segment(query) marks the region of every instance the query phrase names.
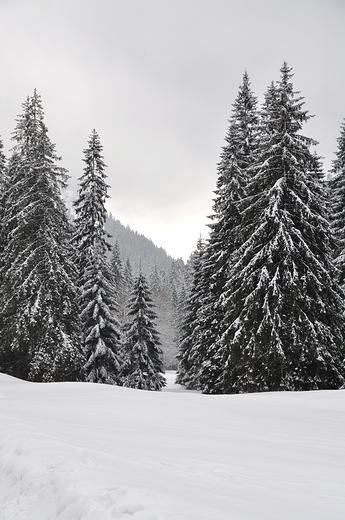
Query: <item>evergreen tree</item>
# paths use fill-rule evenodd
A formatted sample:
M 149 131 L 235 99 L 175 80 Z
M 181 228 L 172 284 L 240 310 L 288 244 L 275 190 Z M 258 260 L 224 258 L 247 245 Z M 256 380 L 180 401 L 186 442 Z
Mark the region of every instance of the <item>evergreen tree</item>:
M 335 262 L 338 269 L 338 280 L 343 289 L 345 289 L 345 119 L 341 126 L 341 131 L 340 136 L 337 140 L 338 144 L 338 149 L 336 153 L 336 158 L 333 162 L 331 173 L 334 175 L 330 182 L 330 204 L 332 229 L 336 239 L 336 243 L 334 247 L 334 252 Z
M 2 319 L 0 335 L 1 350 L 0 355 L 1 369 L 11 375 L 35 381 L 81 380 L 84 360 L 81 349 L 76 288 L 74 282 L 76 273 L 72 263 L 70 242 L 71 230 L 61 192 L 66 185 L 67 178 L 66 171 L 56 165 L 59 159 L 49 138 L 40 97 L 35 90 L 33 97 L 28 97 L 23 105 L 24 113 L 18 119 L 13 138 L 16 143 L 9 165 L 5 203 L 5 249 L 3 258 L 1 296 Z
M 5 216 L 5 200 L 7 188 L 6 158 L 3 152 L 3 143 L 0 137 L 0 281 L 1 279 L 1 268 L 4 250 L 5 236 L 4 218 Z
M 218 165 L 218 176 L 213 209 L 215 213 L 211 216 L 210 235 L 205 249 L 203 266 L 204 272 L 204 283 L 208 285 L 200 312 L 200 324 L 204 339 L 204 348 L 201 354 L 198 386 L 205 393 L 216 393 L 220 391 L 220 384 L 219 377 L 223 363 L 222 346 L 220 340 L 224 331 L 224 312 L 222 300 L 226 284 L 229 277 L 229 266 L 231 255 L 242 243 L 241 223 L 242 219 L 240 208 L 241 200 L 245 197 L 247 184 L 250 177 L 250 169 L 254 163 L 257 144 L 258 124 L 257 101 L 250 88 L 249 76 L 246 71 L 243 76 L 243 81 L 233 106 L 232 114 L 229 120 L 229 128 L 225 138 L 226 144 L 222 150 L 221 159 Z
M 3 152 L 3 144 L 0 138 L 0 288 L 1 288 L 2 280 L 3 272 L 5 243 L 6 237 L 4 220 L 5 216 L 6 197 L 7 189 L 7 179 L 6 164 L 6 160 L 5 156 Z M 2 353 L 1 355 L 1 347 L 0 349 L 0 371 L 1 369 L 1 363 L 5 361 Z M 3 328 L 2 317 L 2 313 L 0 311 L 0 330 L 4 329 Z M 1 295 L 1 289 L 0 290 Z
M 76 213 L 74 242 L 77 250 L 76 261 L 79 271 L 79 278 L 81 317 L 83 328 L 83 340 L 85 353 L 87 360 L 85 367 L 87 372 L 87 380 L 91 382 L 114 384 L 120 384 L 121 361 L 119 352 L 120 348 L 120 341 L 119 324 L 116 318 L 116 292 L 113 274 L 107 256 L 110 246 L 107 241 L 108 236 L 104 228 L 106 217 L 105 203 L 107 196 L 107 189 L 105 169 L 102 153 L 102 146 L 97 132 L 93 129 L 88 142 L 88 148 L 84 150 L 85 164 L 84 173 L 80 179 L 79 197 L 75 203 Z
M 318 157 L 310 151 L 315 141 L 300 134 L 302 126 L 310 117 L 303 107 L 303 98 L 296 96 L 291 81 L 291 70 L 285 62 L 281 70 L 281 79 L 266 97 L 263 118 L 263 129 L 257 166 L 241 208 L 243 216 L 240 233 L 244 233 L 245 242 L 234 254 L 226 295 L 226 317 L 227 329 L 223 336 L 227 355 L 223 377 L 223 392 L 230 393 L 275 390 L 300 390 L 338 388 L 344 383 L 344 313 L 343 294 L 334 280 L 334 268 L 331 261 L 330 232 L 325 209 L 326 196 Z
M 192 282 L 186 304 L 186 308 L 185 315 L 182 322 L 182 330 L 177 357 L 179 361 L 177 369 L 176 383 L 184 386 L 188 389 L 195 389 L 199 388 L 199 372 L 205 349 L 202 324 L 201 325 L 202 308 L 205 292 L 207 289 L 203 275 L 203 255 L 205 246 L 201 238 L 198 241 L 196 250 L 192 256 Z
M 124 374 L 124 386 L 140 389 L 149 390 L 159 390 L 166 385 L 166 381 L 163 375 L 164 371 L 159 336 L 155 326 L 156 315 L 153 309 L 153 305 L 150 291 L 145 277 L 141 272 L 134 283 L 132 295 L 130 301 L 130 308 L 128 314 L 131 320 L 127 332 L 125 341 L 126 359 Z

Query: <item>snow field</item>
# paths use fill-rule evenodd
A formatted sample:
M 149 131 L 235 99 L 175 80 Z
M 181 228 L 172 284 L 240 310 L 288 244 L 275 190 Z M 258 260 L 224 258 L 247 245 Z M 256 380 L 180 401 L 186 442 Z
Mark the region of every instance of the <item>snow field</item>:
M 174 373 L 168 373 L 168 387 L 161 392 L 150 392 L 104 385 L 81 383 L 28 384 L 0 373 L 0 520 L 106 520 L 110 519 L 159 520 L 343 520 L 345 513 L 345 391 L 208 396 L 186 391 L 173 383 Z

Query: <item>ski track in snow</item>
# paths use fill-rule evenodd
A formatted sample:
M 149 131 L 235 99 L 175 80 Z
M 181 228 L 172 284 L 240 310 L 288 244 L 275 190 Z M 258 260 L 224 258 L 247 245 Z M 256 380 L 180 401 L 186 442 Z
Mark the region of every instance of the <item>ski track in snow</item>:
M 168 373 L 168 387 L 161 392 L 151 392 L 85 383 L 29 383 L 0 374 L 0 520 L 109 520 L 343 520 L 345 515 L 345 391 L 324 391 L 300 393 L 274 393 L 231 396 L 204 396 L 173 384 L 174 373 Z

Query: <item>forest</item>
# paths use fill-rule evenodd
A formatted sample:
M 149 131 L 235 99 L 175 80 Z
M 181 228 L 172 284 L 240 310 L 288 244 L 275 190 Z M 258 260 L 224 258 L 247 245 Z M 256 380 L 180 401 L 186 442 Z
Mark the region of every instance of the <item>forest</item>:
M 176 330 L 177 293 L 183 292 L 185 264 L 180 260 L 175 260 L 145 237 L 123 226 L 106 212 L 105 205 L 108 197 L 103 148 L 98 133 L 93 129 L 83 154 L 84 169 L 79 181 L 79 191 L 70 214 L 62 195 L 68 181 L 67 171 L 59 165 L 60 158 L 49 138 L 41 98 L 36 91 L 22 104 L 23 114 L 17 118 L 13 139 L 12 155 L 6 160 L 1 141 L 0 172 L 1 247 L 0 252 L 0 371 L 25 380 L 40 382 L 65 381 L 84 381 L 119 385 L 148 390 L 160 390 L 165 384 L 164 369 L 176 367 L 177 336 Z
M 126 249 L 128 244 L 121 236 L 123 229 L 105 209 L 108 188 L 102 144 L 96 130 L 92 131 L 83 154 L 84 168 L 71 216 L 61 195 L 68 182 L 67 171 L 60 167 L 55 145 L 49 139 L 41 99 L 36 90 L 23 104 L 23 114 L 17 118 L 13 135 L 14 147 L 8 160 L 0 148 L 0 301 L 0 372 L 31 381 L 89 381 L 159 391 L 165 384 L 164 369 L 177 367 L 177 384 L 209 394 L 221 394 L 292 390 L 338 389 L 345 385 L 345 256 L 344 252 L 345 206 L 345 123 L 341 128 L 338 146 L 329 179 L 315 150 L 318 142 L 300 132 L 311 116 L 304 108 L 304 99 L 294 90 L 292 69 L 285 62 L 280 69 L 280 78 L 269 85 L 260 108 L 246 71 L 234 103 L 217 170 L 217 179 L 207 240 L 199 239 L 196 249 L 187 263 L 171 258 L 145 238 L 132 232 L 139 247 Z

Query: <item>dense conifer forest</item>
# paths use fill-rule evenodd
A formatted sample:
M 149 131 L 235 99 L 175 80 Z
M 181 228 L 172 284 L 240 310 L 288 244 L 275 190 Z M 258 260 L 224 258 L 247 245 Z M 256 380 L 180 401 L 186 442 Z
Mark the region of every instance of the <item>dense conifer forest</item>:
M 304 107 L 304 100 L 292 85 L 292 71 L 285 62 L 280 71 L 280 80 L 270 83 L 261 109 L 250 87 L 249 75 L 245 72 L 229 121 L 229 126 L 218 167 L 218 177 L 208 239 L 199 243 L 193 259 L 193 279 L 182 327 L 177 381 L 189 388 L 196 388 L 205 393 L 235 393 L 286 390 L 337 389 L 344 386 L 345 369 L 344 360 L 344 248 L 344 125 L 341 130 L 332 181 L 326 182 L 320 159 L 315 152 L 316 141 L 300 132 L 310 116 Z
M 345 384 L 344 230 L 345 226 L 345 129 L 342 125 L 330 181 L 326 180 L 321 161 L 316 152 L 316 141 L 304 135 L 304 126 L 311 117 L 304 107 L 304 98 L 294 89 L 292 69 L 284 62 L 279 79 L 269 85 L 261 107 L 251 88 L 249 74 L 245 72 L 234 103 L 220 158 L 207 239 L 200 238 L 187 264 L 171 257 L 145 237 L 124 226 L 104 209 L 109 189 L 100 135 L 93 129 L 82 153 L 84 163 L 71 219 L 62 195 L 68 181 L 67 171 L 60 167 L 56 147 L 49 139 L 41 98 L 36 91 L 22 104 L 23 112 L 16 120 L 11 155 L 6 159 L 0 140 L 0 371 L 29 381 L 84 381 L 121 385 L 150 390 L 159 390 L 165 385 L 164 370 L 177 367 L 177 382 L 189 389 L 197 389 L 204 393 L 234 393 L 287 390 L 338 389 Z

